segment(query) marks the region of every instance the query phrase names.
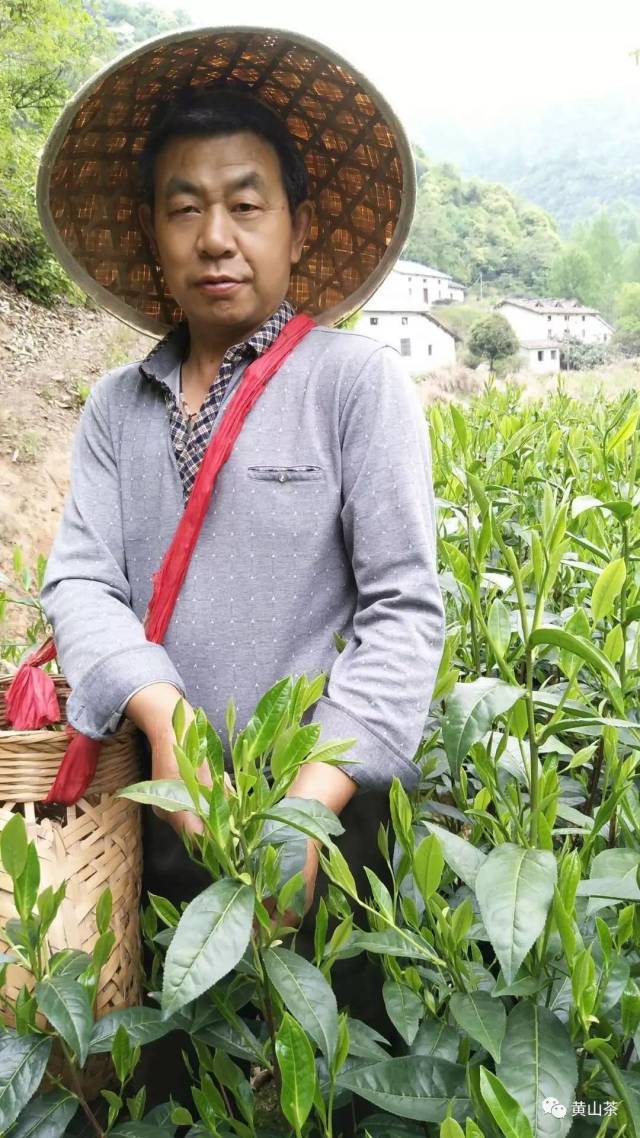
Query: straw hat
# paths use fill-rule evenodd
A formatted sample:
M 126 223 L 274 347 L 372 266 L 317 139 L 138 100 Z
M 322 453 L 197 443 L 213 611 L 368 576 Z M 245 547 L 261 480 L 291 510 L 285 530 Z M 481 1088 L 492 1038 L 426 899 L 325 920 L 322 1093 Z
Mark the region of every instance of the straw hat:
M 183 317 L 182 310 L 169 293 L 137 216 L 136 160 L 146 140 L 149 122 L 157 105 L 175 98 L 184 88 L 239 87 L 251 92 L 280 115 L 305 159 L 315 213 L 300 262 L 292 267 L 288 300 L 323 324 L 333 324 L 362 306 L 387 276 L 406 242 L 415 204 L 415 173 L 412 152 L 401 123 L 372 83 L 332 50 L 298 33 L 260 27 L 227 26 L 172 32 L 150 40 L 125 53 L 92 77 L 68 102 L 48 138 L 41 157 L 37 186 L 38 209 L 45 236 L 68 275 L 101 306 L 140 331 L 162 336 Z

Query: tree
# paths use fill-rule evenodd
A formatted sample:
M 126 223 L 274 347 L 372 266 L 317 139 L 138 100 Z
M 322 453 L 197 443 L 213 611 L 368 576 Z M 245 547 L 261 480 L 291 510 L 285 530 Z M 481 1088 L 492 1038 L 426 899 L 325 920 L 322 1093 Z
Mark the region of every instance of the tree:
M 62 293 L 79 299 L 82 294 L 73 286 L 45 243 L 40 227 L 35 204 L 35 181 L 39 154 L 45 138 L 71 92 L 115 50 L 115 44 L 101 23 L 95 21 L 78 0 L 0 0 L 0 277 L 12 281 L 34 299 L 48 303 Z
M 616 331 L 612 341 L 613 347 L 628 357 L 636 357 L 640 355 L 640 283 L 632 282 L 623 285 L 618 294 L 616 306 Z
M 554 297 L 565 298 L 578 298 L 582 304 L 593 306 L 596 302 L 597 294 L 596 277 L 593 264 L 589 255 L 585 250 L 571 243 L 565 247 L 553 263 L 550 278 L 550 292 Z
M 498 313 L 493 313 L 478 320 L 471 326 L 468 343 L 468 347 L 473 356 L 479 359 L 487 359 L 491 370 L 493 370 L 495 361 L 513 355 L 518 351 L 519 343 L 514 331 L 505 317 Z
M 620 331 L 627 332 L 640 333 L 640 283 L 633 282 L 622 285 L 618 295 L 616 307 L 617 327 Z

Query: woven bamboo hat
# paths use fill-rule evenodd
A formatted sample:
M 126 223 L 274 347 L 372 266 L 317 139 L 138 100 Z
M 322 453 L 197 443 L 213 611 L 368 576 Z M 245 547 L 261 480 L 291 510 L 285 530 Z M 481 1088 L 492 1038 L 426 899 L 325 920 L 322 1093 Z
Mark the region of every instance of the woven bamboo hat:
M 66 105 L 47 140 L 41 156 L 37 187 L 38 209 L 45 236 L 68 275 L 102 307 L 140 331 L 161 336 L 184 317 L 180 307 L 168 291 L 137 216 L 139 194 L 135 164 L 147 138 L 149 124 L 159 103 L 167 103 L 187 89 L 244 88 L 278 113 L 305 160 L 315 213 L 300 262 L 293 266 L 287 299 L 322 323 L 332 324 L 361 307 L 389 273 L 407 238 L 415 203 L 415 171 L 410 146 L 400 121 L 372 83 L 332 50 L 298 33 L 260 27 L 192 28 L 154 38 L 119 56 L 82 86 Z

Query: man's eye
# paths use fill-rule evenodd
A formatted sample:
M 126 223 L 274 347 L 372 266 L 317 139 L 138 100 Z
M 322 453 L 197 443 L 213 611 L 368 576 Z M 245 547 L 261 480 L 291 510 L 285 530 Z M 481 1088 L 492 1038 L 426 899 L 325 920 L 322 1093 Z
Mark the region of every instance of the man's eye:
M 244 212 L 252 211 L 258 209 L 258 206 L 253 203 L 245 202 L 238 203 L 234 208 Z
M 186 205 L 188 206 L 181 207 L 172 211 L 172 213 L 184 213 L 189 211 L 195 209 L 195 207 L 191 205 Z

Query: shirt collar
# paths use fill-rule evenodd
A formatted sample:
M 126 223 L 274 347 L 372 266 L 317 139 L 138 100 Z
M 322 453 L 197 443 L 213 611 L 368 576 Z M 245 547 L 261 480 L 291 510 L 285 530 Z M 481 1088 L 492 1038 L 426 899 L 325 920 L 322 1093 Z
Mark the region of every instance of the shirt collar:
M 181 320 L 155 345 L 139 365 L 140 372 L 146 377 L 166 384 L 167 377 L 175 370 L 182 361 L 186 353 L 190 338 L 187 320 Z M 275 312 L 271 314 L 255 332 L 245 340 L 227 349 L 222 362 L 229 361 L 235 363 L 241 358 L 261 355 L 277 338 L 289 320 L 295 316 L 295 308 L 285 299 Z

